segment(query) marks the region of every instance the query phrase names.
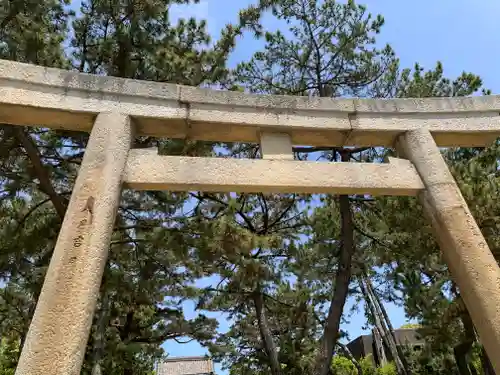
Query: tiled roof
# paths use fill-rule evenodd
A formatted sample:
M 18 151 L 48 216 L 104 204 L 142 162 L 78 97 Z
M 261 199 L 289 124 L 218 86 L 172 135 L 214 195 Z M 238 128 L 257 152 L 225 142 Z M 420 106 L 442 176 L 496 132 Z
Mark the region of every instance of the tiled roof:
M 172 358 L 168 358 L 159 363 L 157 367 L 157 375 L 202 375 L 209 374 L 213 373 L 213 363 L 211 359 L 206 357 L 174 357 Z

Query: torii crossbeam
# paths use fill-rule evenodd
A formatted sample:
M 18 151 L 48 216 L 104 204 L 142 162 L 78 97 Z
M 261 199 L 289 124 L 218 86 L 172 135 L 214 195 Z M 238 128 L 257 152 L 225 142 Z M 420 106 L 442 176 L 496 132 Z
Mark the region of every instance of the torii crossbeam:
M 90 138 L 17 368 L 16 375 L 76 375 L 80 373 L 122 188 L 254 192 L 284 192 L 387 195 L 417 195 L 431 221 L 444 256 L 496 371 L 500 371 L 500 270 L 439 151 L 438 146 L 487 146 L 500 136 L 500 96 L 457 98 L 376 100 L 372 99 L 337 99 L 255 95 L 202 89 L 176 85 L 83 74 L 0 60 L 0 123 L 27 126 L 40 126 L 90 132 Z M 135 135 L 141 135 L 200 140 L 260 143 L 264 160 L 159 156 L 156 151 L 130 149 Z M 292 145 L 331 146 L 395 146 L 403 159 L 392 159 L 386 164 L 351 163 L 319 163 L 293 160 Z

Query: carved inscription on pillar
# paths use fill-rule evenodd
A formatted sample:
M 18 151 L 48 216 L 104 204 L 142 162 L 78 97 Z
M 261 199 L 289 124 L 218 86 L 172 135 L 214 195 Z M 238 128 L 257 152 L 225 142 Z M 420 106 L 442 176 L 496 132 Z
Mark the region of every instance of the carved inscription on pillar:
M 84 206 L 80 212 L 82 213 L 80 218 L 76 218 L 75 223 L 76 231 L 75 235 L 72 239 L 72 244 L 73 246 L 71 258 L 69 259 L 70 263 L 74 263 L 77 259 L 77 255 L 76 253 L 80 250 L 82 246 L 87 244 L 89 240 L 93 217 L 94 196 L 89 196 L 86 201 Z
M 77 231 L 76 235 L 73 239 L 73 247 L 77 248 L 81 247 L 84 243 L 88 236 L 88 230 L 92 224 L 93 216 L 94 196 L 89 196 L 86 201 L 85 205 L 81 211 L 85 215 L 78 221 L 77 226 Z

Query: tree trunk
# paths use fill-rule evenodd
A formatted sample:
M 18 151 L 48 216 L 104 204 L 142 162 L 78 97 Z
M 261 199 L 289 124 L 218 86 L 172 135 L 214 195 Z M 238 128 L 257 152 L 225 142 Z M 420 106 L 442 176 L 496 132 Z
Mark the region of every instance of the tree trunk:
M 387 358 L 384 345 L 388 348 L 390 347 L 385 337 L 386 335 L 386 331 L 383 326 L 380 316 L 375 308 L 374 304 L 365 284 L 365 279 L 363 276 L 359 276 L 359 282 L 360 288 L 372 316 L 374 320 L 375 327 L 373 337 L 375 341 L 378 356 L 382 366 L 387 362 Z M 383 343 L 380 346 L 380 340 Z
M 387 358 L 385 352 L 383 341 L 379 330 L 376 326 L 372 331 L 373 342 L 375 347 L 376 352 L 378 361 L 378 365 L 383 366 L 387 364 Z M 375 361 L 375 365 L 377 365 L 377 361 Z
M 281 375 L 281 366 L 279 360 L 277 351 L 268 323 L 266 315 L 264 308 L 264 298 L 262 293 L 258 290 L 256 290 L 253 296 L 257 317 L 259 329 L 266 353 L 269 359 L 271 370 L 272 375 Z
M 454 355 L 459 372 L 460 375 L 472 375 L 467 362 L 467 353 L 469 352 L 472 345 L 472 342 L 464 342 L 454 347 Z
M 372 283 L 367 274 L 365 274 L 364 280 L 365 280 L 368 292 L 373 300 L 376 310 L 382 321 L 385 322 L 384 328 L 387 327 L 388 333 L 387 337 L 389 342 L 391 353 L 396 352 L 397 356 L 392 355 L 397 366 L 401 367 L 405 371 L 402 373 L 408 374 L 408 369 L 409 367 L 403 352 L 401 348 L 397 343 L 393 327 L 386 310 L 375 291 L 373 287 Z
M 460 371 L 465 371 L 460 368 L 463 367 L 463 362 L 467 365 L 469 372 L 477 373 L 477 370 L 470 364 L 470 360 L 468 360 L 474 342 L 478 341 L 474 324 L 467 309 L 463 300 L 458 292 L 457 292 L 455 284 L 452 285 L 452 290 L 460 307 L 460 317 L 464 330 L 464 343 L 461 343 L 462 347 L 458 346 L 458 352 L 454 349 L 455 358 Z M 481 362 L 484 375 L 495 375 L 495 372 L 491 363 L 483 346 L 481 349 Z M 457 356 L 463 356 L 458 359 Z
M 339 336 L 340 323 L 344 307 L 348 294 L 348 288 L 351 280 L 352 262 L 352 258 L 355 250 L 354 237 L 354 230 L 353 219 L 348 195 L 340 195 L 339 200 L 341 219 L 341 247 L 338 268 L 336 274 L 333 296 L 330 306 L 323 335 L 315 362 L 314 375 L 327 375 L 329 371 L 330 366 L 333 356 L 333 351 Z M 343 162 L 349 162 L 350 158 L 350 153 L 346 150 L 340 154 Z
M 477 370 L 473 365 L 470 360 L 474 343 L 477 341 L 477 337 L 475 329 L 474 324 L 462 299 L 459 293 L 456 293 L 456 297 L 458 301 L 460 308 L 460 317 L 462 324 L 464 328 L 464 341 L 462 345 L 456 352 L 454 349 L 455 357 L 457 360 L 457 355 L 461 355 L 463 358 L 458 359 L 457 363 L 460 371 L 462 371 L 460 368 L 464 362 L 467 367 L 469 372 L 473 375 L 477 375 Z M 484 375 L 488 374 L 486 371 Z M 458 362 L 460 360 L 460 365 Z
M 402 361 L 398 350 L 396 341 L 387 326 L 385 320 L 383 313 L 376 295 L 374 293 L 373 288 L 369 287 L 369 282 L 368 277 L 362 276 L 360 278 L 360 286 L 363 294 L 369 307 L 370 311 L 374 318 L 376 328 L 378 329 L 382 338 L 383 342 L 389 350 L 394 362 L 395 362 L 398 374 L 403 375 L 407 375 L 407 370 Z

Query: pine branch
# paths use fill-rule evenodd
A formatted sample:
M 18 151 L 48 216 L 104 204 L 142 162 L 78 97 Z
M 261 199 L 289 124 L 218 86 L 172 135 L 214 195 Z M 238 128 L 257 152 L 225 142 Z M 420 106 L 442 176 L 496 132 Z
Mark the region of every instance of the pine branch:
M 391 245 L 385 243 L 379 239 L 372 235 L 364 231 L 355 223 L 354 224 L 354 229 L 364 236 L 378 244 L 382 246 L 392 250 L 392 246 L 389 246 Z
M 39 152 L 36 145 L 28 133 L 27 134 L 21 126 L 15 129 L 16 138 L 21 142 L 27 153 L 35 172 L 36 176 L 40 182 L 40 189 L 47 195 L 48 195 L 56 210 L 62 221 L 66 211 L 66 203 L 62 197 L 55 190 L 50 180 L 49 174 L 42 162 Z
M 211 200 L 220 204 L 226 207 L 228 207 L 228 203 L 222 200 L 211 194 L 204 194 L 200 196 L 200 195 L 190 193 L 191 196 L 197 199 L 206 199 Z M 248 229 L 253 233 L 257 233 L 256 229 L 253 224 L 251 220 L 241 209 L 236 210 L 236 211 L 246 224 Z
M 51 198 L 46 198 L 48 199 L 43 200 L 35 205 L 36 206 L 31 207 L 29 211 L 19 220 L 16 231 L 18 231 L 22 228 L 24 224 L 31 214 L 32 214 L 40 207 L 51 200 Z M 72 192 L 64 192 L 62 193 L 58 194 L 62 196 L 67 195 L 71 195 Z
M 333 147 L 297 147 L 292 147 L 292 151 L 296 153 L 303 153 L 326 152 L 330 151 L 335 152 L 345 152 L 350 154 L 350 155 L 358 153 L 361 153 L 371 149 L 372 147 L 351 148 Z
M 336 149 L 335 147 L 293 147 L 292 150 L 293 152 L 298 153 L 304 153 L 323 152 L 327 152 Z
M 116 245 L 129 244 L 133 244 L 148 243 L 152 242 L 152 240 L 144 239 L 133 239 L 131 238 L 127 240 L 120 240 L 112 241 L 110 242 L 110 246 Z

